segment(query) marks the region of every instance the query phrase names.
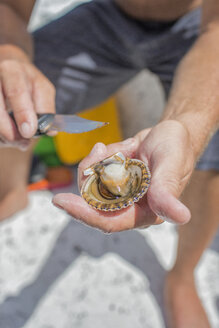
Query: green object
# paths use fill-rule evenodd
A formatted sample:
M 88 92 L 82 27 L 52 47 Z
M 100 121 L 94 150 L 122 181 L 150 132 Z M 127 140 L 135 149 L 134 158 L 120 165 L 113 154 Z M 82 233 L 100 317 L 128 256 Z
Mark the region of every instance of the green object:
M 58 166 L 62 164 L 56 152 L 55 143 L 54 145 L 53 137 L 50 137 L 45 135 L 45 136 L 40 137 L 40 139 L 35 147 L 34 152 L 34 154 L 38 156 L 48 167 Z

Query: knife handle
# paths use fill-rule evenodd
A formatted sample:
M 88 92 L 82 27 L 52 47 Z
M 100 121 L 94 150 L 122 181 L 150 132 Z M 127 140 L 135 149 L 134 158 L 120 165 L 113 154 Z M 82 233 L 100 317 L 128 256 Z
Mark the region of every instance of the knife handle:
M 35 137 L 43 135 L 45 135 L 49 129 L 49 128 L 52 123 L 54 119 L 54 114 L 49 113 L 47 114 L 37 114 L 38 125 L 37 130 L 34 136 Z M 17 126 L 13 112 L 8 113 L 13 120 L 16 125 Z
M 38 128 L 36 132 L 35 136 L 38 136 L 43 135 L 47 133 L 54 119 L 55 115 L 56 114 L 47 113 L 49 114 L 37 114 L 38 122 Z

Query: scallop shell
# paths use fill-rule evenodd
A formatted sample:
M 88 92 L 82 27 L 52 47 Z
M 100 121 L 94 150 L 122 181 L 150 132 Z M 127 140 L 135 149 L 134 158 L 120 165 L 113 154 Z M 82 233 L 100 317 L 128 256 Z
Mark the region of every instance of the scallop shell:
M 96 209 L 104 211 L 116 211 L 134 204 L 134 202 L 138 202 L 140 198 L 142 198 L 147 191 L 150 183 L 150 173 L 146 163 L 136 159 L 125 158 L 123 154 L 119 152 L 91 166 L 84 171 L 84 175 L 88 177 L 84 183 L 81 190 L 81 195 L 89 205 Z

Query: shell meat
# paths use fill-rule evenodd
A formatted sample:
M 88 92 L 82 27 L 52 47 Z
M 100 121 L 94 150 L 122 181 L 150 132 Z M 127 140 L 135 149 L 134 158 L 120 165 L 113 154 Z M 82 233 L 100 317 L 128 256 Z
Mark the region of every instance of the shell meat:
M 147 191 L 150 183 L 150 173 L 146 164 L 140 160 L 127 158 L 123 154 L 119 152 L 91 166 L 84 171 L 84 175 L 88 177 L 84 183 L 81 190 L 81 195 L 87 202 L 91 206 L 96 209 L 106 211 L 113 211 L 128 207 L 134 203 L 139 201 Z

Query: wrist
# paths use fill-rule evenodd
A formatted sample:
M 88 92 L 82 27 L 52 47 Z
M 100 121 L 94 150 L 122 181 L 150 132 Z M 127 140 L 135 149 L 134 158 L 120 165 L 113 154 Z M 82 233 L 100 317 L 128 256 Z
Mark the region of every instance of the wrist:
M 185 111 L 181 113 L 173 113 L 169 115 L 163 117 L 162 121 L 174 121 L 180 123 L 184 128 L 187 132 L 189 137 L 191 146 L 195 159 L 197 160 L 204 150 L 215 130 L 215 124 L 207 117 L 201 112 L 196 111 L 196 112 Z
M 28 56 L 26 52 L 17 46 L 16 45 L 8 44 L 1 44 L 0 47 L 0 62 L 4 60 L 17 60 L 23 62 L 30 62 L 31 60 L 30 56 Z

